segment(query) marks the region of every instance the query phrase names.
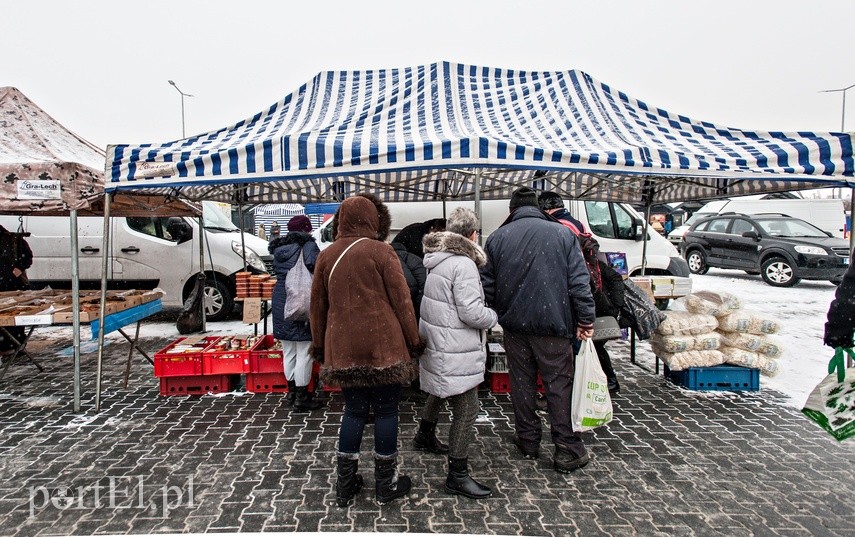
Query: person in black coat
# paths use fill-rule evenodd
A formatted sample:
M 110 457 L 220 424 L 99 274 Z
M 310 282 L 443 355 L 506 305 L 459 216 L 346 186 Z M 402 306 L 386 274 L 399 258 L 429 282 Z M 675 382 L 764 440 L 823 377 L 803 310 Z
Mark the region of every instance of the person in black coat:
M 515 191 L 509 204 L 510 216 L 486 241 L 487 264 L 480 271 L 487 303 L 498 313 L 508 365 L 516 432 L 513 442 L 525 458 L 538 458 L 542 434 L 542 420 L 536 413 L 536 375 L 540 371 L 544 384 L 554 448 L 553 468 L 560 473 L 568 473 L 586 465 L 590 459 L 581 436 L 572 430 L 570 410 L 574 369 L 573 338 L 586 339 L 592 337 L 595 307 L 590 288 L 590 277 L 576 237 L 572 232 L 539 209 L 537 195 L 532 189 L 524 187 Z
M 407 251 L 418 256 L 423 259 L 424 255 L 422 240 L 426 234 L 445 230 L 446 220 L 442 218 L 438 218 L 407 225 L 397 234 L 393 242 L 401 244 Z
M 33 254 L 27 242 L 21 234 L 11 232 L 0 225 L 0 291 L 22 291 L 30 288 L 25 271 L 32 266 Z M 3 337 L 0 341 L 0 352 L 8 352 L 14 350 L 17 345 L 8 338 Z M 25 335 L 23 327 L 8 327 L 7 331 L 21 343 Z
M 291 320 L 284 319 L 284 310 L 287 299 L 286 285 L 285 281 L 289 271 L 295 266 L 302 251 L 302 261 L 310 273 L 314 272 L 315 263 L 320 250 L 311 234 L 312 228 L 310 220 L 305 216 L 300 215 L 292 217 L 286 226 L 289 233 L 271 238 L 268 248 L 274 257 L 273 266 L 277 279 L 273 294 L 272 306 L 273 312 L 273 336 L 282 342 L 285 374 L 288 382 L 288 401 L 298 411 L 310 411 L 322 407 L 321 402 L 313 400 L 313 394 L 308 391 L 312 373 L 311 343 L 312 339 L 309 321 Z M 310 294 L 311 289 L 305 291 Z
M 427 271 L 424 266 L 421 258 L 414 254 L 407 251 L 404 245 L 398 242 L 393 241 L 391 244 L 401 263 L 402 267 L 410 292 L 415 311 L 417 322 L 420 315 L 420 307 L 427 275 Z
M 853 348 L 853 331 L 855 331 L 855 265 L 850 265 L 835 293 L 835 297 L 830 304 L 825 325 L 824 344 L 831 347 Z
M 602 287 L 598 289 L 592 277 L 591 286 L 592 294 L 594 299 L 597 317 L 606 316 L 615 317 L 622 328 L 629 327 L 627 320 L 621 318 L 621 308 L 625 305 L 624 286 L 623 277 L 609 265 L 600 259 L 598 263 L 600 271 Z M 619 392 L 620 388 L 606 345 L 607 341 L 603 340 L 593 340 L 600 364 L 607 378 L 607 386 L 611 395 Z

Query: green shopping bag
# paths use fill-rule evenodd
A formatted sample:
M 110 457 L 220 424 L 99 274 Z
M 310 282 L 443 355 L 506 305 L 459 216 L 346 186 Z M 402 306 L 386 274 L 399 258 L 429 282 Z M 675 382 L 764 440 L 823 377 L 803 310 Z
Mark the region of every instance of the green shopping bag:
M 845 355 L 855 359 L 855 354 L 852 349 L 836 348 L 834 356 L 829 363 L 828 369 L 829 375 L 822 380 L 814 389 L 809 396 L 802 411 L 807 417 L 818 424 L 838 440 L 842 440 L 855 436 L 855 368 L 845 368 Z

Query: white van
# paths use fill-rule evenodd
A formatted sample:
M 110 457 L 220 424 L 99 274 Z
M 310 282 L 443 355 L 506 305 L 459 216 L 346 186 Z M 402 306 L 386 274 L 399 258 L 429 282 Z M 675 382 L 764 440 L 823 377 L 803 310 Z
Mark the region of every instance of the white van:
M 573 216 L 582 222 L 598 241 L 602 252 L 622 252 L 626 254 L 629 276 L 636 276 L 641 274 L 643 242 L 643 217 L 627 204 L 610 202 L 571 200 L 564 203 Z M 648 231 L 646 275 L 690 278 L 688 266 L 675 247 L 650 227 Z M 461 206 L 474 209 L 474 202 L 447 202 L 443 213 L 443 202 L 427 202 L 411 203 L 387 203 L 392 219 L 391 238 L 406 225 L 448 215 L 454 208 Z M 481 202 L 482 226 L 482 236 L 484 240 L 508 218 L 508 200 L 489 200 Z M 331 243 L 331 219 L 320 226 L 314 233 L 321 250 Z M 685 289 L 690 283 L 684 281 L 681 287 Z
M 694 223 L 707 216 L 728 212 L 747 214 L 773 213 L 786 215 L 804 220 L 829 233 L 834 237 L 844 238 L 846 216 L 844 202 L 840 199 L 748 199 L 739 198 L 733 199 L 711 201 L 699 209 L 682 225 L 672 230 L 668 236 L 668 240 L 674 244 L 679 245 L 685 233 Z
M 110 230 L 112 258 L 108 266 L 108 285 L 110 289 L 144 289 L 161 288 L 165 293 L 163 300 L 164 306 L 181 306 L 192 290 L 199 267 L 199 248 L 200 238 L 198 218 L 180 217 L 112 217 Z M 235 273 L 245 269 L 241 253 L 244 248 L 248 271 L 264 274 L 272 264 L 272 258 L 267 251 L 267 242 L 251 234 L 244 234 L 243 244 L 240 231 L 214 203 L 203 202 L 203 216 L 205 231 L 206 315 L 209 321 L 223 320 L 233 311 L 235 292 Z M 23 229 L 31 234 L 27 239 L 34 255 L 33 266 L 26 272 L 34 288 L 48 286 L 59 289 L 71 289 L 70 221 L 68 217 L 27 216 L 23 218 Z M 100 289 L 102 261 L 103 219 L 99 217 L 78 217 L 79 274 L 81 289 Z M 1 216 L 0 221 L 10 231 L 18 230 L 18 216 Z

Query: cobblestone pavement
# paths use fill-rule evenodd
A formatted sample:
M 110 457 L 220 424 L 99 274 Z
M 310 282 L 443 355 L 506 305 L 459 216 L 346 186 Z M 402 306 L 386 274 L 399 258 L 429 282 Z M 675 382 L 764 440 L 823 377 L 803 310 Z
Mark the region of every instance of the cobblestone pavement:
M 472 475 L 494 489 L 494 498 L 478 502 L 444 493 L 445 458 L 412 450 L 419 404 L 407 400 L 401 404 L 400 469 L 415 479 L 410 497 L 380 507 L 373 498 L 372 427 L 367 426 L 360 466 L 367 485 L 353 506 L 342 510 L 334 504 L 334 455 L 343 402 L 339 394 L 325 395 L 326 409 L 307 414 L 291 413 L 282 395 L 234 393 L 196 397 L 161 397 L 150 366 L 138 359 L 127 390 L 121 384 L 127 346 L 115 343 L 106 348 L 105 389 L 102 413 L 94 414 L 94 353 L 84 356 L 83 414 L 73 414 L 70 358 L 44 358 L 45 372 L 37 375 L 33 366 L 15 364 L 0 385 L 0 534 L 9 536 L 121 534 L 192 532 L 310 532 L 371 531 L 521 535 L 855 535 L 855 441 L 838 443 L 772 392 L 708 393 L 686 391 L 626 361 L 627 344 L 611 344 L 623 391 L 615 400 L 615 421 L 585 437 L 593 462 L 570 476 L 552 471 L 550 435 L 545 431 L 541 460 L 524 460 L 508 441 L 514 427 L 509 396 L 481 392 L 482 411 L 470 457 Z M 31 341 L 30 349 L 44 357 L 69 344 L 68 341 Z M 167 344 L 166 336 L 146 338 L 142 346 L 151 350 Z M 440 422 L 440 437 L 448 434 L 448 414 Z

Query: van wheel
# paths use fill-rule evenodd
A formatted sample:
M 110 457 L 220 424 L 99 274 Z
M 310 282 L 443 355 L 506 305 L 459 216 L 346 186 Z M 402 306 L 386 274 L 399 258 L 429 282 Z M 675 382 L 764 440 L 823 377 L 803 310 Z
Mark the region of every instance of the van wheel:
M 686 256 L 686 260 L 690 271 L 694 274 L 702 275 L 707 273 L 709 268 L 706 263 L 704 254 L 700 251 L 695 249 L 690 251 Z
M 228 288 L 223 281 L 211 279 L 207 279 L 205 286 L 205 310 L 206 320 L 214 322 L 224 320 L 231 314 L 234 304 L 234 298 Z
M 767 284 L 778 287 L 790 287 L 799 283 L 800 278 L 795 277 L 795 272 L 792 266 L 786 259 L 779 257 L 774 257 L 768 259 L 763 262 L 761 270 L 761 275 L 763 279 Z
M 656 299 L 655 300 L 655 304 L 656 308 L 662 311 L 668 310 L 667 309 L 670 302 L 670 299 L 666 298 L 658 298 Z

